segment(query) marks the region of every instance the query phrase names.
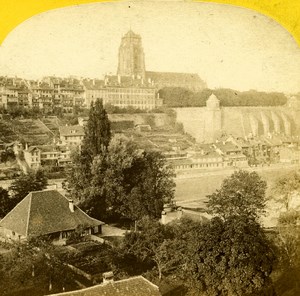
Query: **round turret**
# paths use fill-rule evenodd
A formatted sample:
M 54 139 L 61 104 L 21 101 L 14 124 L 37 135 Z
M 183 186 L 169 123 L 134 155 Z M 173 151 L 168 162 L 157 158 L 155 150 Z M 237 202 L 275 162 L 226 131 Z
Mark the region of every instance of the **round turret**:
M 206 107 L 210 110 L 219 110 L 220 108 L 220 100 L 213 94 L 211 94 L 211 95 L 206 102 Z

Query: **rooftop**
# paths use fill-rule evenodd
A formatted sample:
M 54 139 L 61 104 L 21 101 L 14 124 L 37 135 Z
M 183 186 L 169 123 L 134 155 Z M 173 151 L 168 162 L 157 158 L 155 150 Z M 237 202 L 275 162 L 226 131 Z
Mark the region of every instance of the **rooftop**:
M 104 223 L 89 216 L 74 204 L 74 211 L 72 212 L 69 207 L 69 200 L 64 196 L 55 190 L 45 190 L 43 191 L 39 191 L 31 192 L 6 215 L 0 222 L 0 226 L 13 231 L 26 237 L 31 236 L 39 236 L 64 231 L 76 229 L 80 225 L 96 226 L 104 224 Z

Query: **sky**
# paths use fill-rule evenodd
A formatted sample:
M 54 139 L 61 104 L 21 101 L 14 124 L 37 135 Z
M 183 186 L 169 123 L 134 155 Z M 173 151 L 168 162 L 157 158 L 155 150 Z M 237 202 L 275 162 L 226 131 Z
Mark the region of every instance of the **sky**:
M 211 89 L 222 87 L 243 90 L 281 91 L 287 93 L 295 93 L 300 91 L 300 49 L 290 33 L 273 20 L 257 12 L 229 5 L 175 1 L 130 1 L 119 2 L 96 3 L 73 6 L 49 11 L 35 16 L 22 23 L 9 34 L 0 47 L 0 75 L 16 76 L 25 78 L 38 79 L 48 75 L 53 75 L 66 77 L 70 75 L 94 78 L 102 78 L 105 73 L 117 73 L 118 50 L 122 36 L 130 29 L 141 35 L 145 56 L 146 70 L 153 71 L 198 73 Z

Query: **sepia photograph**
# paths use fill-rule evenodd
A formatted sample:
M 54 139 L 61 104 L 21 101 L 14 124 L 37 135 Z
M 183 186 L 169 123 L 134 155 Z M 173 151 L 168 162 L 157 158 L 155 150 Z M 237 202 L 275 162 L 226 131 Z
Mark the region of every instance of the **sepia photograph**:
M 138 1 L 95 2 L 52 9 L 35 15 L 22 22 L 7 35 L 0 46 L 0 296 L 37 296 L 50 295 L 75 296 L 300 296 L 300 49 L 292 34 L 275 20 L 257 11 L 235 5 L 200 2 L 151 0 Z

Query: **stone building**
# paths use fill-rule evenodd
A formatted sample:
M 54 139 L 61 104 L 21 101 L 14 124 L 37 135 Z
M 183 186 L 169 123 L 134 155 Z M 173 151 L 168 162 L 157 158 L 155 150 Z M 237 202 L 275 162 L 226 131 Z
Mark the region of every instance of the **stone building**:
M 215 95 L 211 95 L 208 99 L 205 107 L 185 108 L 176 108 L 177 121 L 182 123 L 185 131 L 192 135 L 199 143 L 209 143 L 213 142 L 223 134 L 232 135 L 235 137 L 247 138 L 276 135 L 283 135 L 289 137 L 298 136 L 300 132 L 300 104 L 299 99 L 293 97 L 289 99 L 286 106 L 256 106 L 250 107 L 246 106 L 234 107 L 221 107 L 219 101 Z
M 110 75 L 111 76 L 106 75 L 104 80 L 84 80 L 83 83 L 85 90 L 85 96 L 86 106 L 89 107 L 92 101 L 96 101 L 98 99 L 102 99 L 104 105 L 108 104 L 122 108 L 131 107 L 138 109 L 145 110 L 149 110 L 161 107 L 163 103 L 162 99 L 160 99 L 156 89 L 152 86 L 145 83 L 143 83 L 141 79 L 135 79 L 130 76 Z
M 130 29 L 122 38 L 121 43 L 119 49 L 119 57 L 117 75 L 124 76 L 134 76 L 136 77 L 145 78 L 145 58 L 143 49 L 142 44 L 141 36 L 135 33 Z
M 153 86 L 158 90 L 164 87 L 182 87 L 197 91 L 201 90 L 206 87 L 206 83 L 200 79 L 199 75 L 195 73 L 187 73 L 165 72 L 146 71 L 145 62 L 145 58 L 144 51 L 142 45 L 142 39 L 140 35 L 136 34 L 131 30 L 122 37 L 121 44 L 119 48 L 119 57 L 117 74 L 121 76 L 128 76 L 132 77 L 136 79 L 142 79 L 142 83 L 147 83 Z

